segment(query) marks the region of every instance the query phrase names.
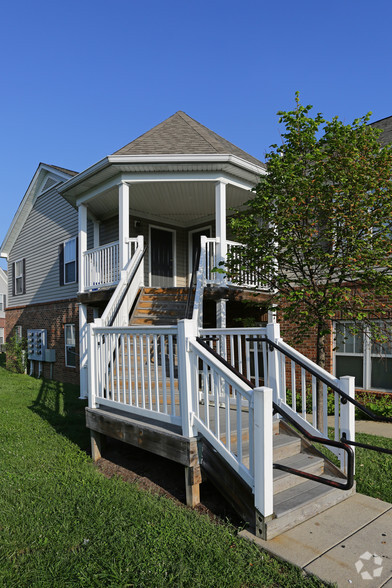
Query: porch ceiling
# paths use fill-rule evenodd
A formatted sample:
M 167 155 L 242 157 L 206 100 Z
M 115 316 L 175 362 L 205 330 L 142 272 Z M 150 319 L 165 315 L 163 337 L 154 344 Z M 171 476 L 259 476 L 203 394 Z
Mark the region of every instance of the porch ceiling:
M 191 226 L 206 219 L 215 217 L 215 183 L 204 181 L 169 181 L 167 182 L 144 182 L 130 185 L 129 203 L 131 215 L 149 218 L 155 218 L 177 226 Z M 117 186 L 97 195 L 88 202 L 88 210 L 99 220 L 103 220 L 118 214 L 118 190 Z M 228 184 L 226 193 L 227 209 L 243 205 L 251 196 L 250 191 Z

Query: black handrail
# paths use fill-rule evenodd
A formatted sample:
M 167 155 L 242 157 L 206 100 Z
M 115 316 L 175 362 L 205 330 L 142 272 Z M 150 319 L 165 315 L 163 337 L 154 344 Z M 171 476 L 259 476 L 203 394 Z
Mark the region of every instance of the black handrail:
M 253 337 L 246 339 L 249 341 L 262 341 L 267 343 L 277 349 L 301 367 L 305 369 L 311 374 L 319 379 L 329 387 L 340 395 L 344 400 L 349 402 L 356 406 L 360 410 L 369 416 L 372 420 L 383 422 L 392 423 L 392 418 L 376 415 L 374 412 L 367 408 L 354 398 L 352 398 L 331 382 L 325 377 L 317 372 L 315 369 L 308 365 L 289 351 L 281 348 L 278 344 L 268 338 L 265 336 L 263 337 Z
M 193 308 L 191 303 L 192 299 L 193 289 L 195 286 L 197 272 L 199 268 L 201 252 L 201 248 L 198 248 L 196 254 L 195 260 L 192 273 L 191 280 L 188 293 L 185 314 L 185 318 L 188 319 L 192 318 Z
M 143 260 L 145 253 L 147 249 L 146 245 L 143 250 L 139 260 L 134 269 L 128 280 L 127 286 L 126 287 L 122 295 L 121 296 L 114 314 L 110 321 L 108 322 L 108 326 L 111 327 L 112 326 L 121 306 L 128 292 L 130 286 L 140 265 L 142 260 Z
M 328 379 L 318 373 L 304 362 L 296 357 L 290 352 L 287 350 L 282 349 L 273 341 L 272 341 L 267 337 L 253 337 L 246 340 L 251 341 L 260 340 L 265 342 L 274 347 L 284 354 L 290 359 L 308 371 L 326 384 L 343 398 L 342 402 L 350 402 L 360 410 L 369 416 L 373 421 L 380 422 L 392 423 L 392 418 L 388 417 L 379 416 L 356 400 L 352 398 L 333 384 L 328 381 Z M 385 454 L 392 455 L 392 450 L 370 444 L 366 444 L 347 439 L 346 434 L 343 432 L 341 439 L 342 442 L 351 446 L 355 446 Z
M 273 402 L 273 410 L 274 414 L 277 412 L 287 420 L 307 438 L 312 442 L 314 442 L 339 448 L 347 452 L 347 479 L 346 483 L 341 483 L 318 476 L 279 464 L 273 464 L 273 468 L 277 469 L 330 486 L 342 490 L 348 490 L 352 488 L 354 483 L 354 453 L 348 442 L 342 441 L 337 441 L 315 436 L 310 433 L 300 425 L 280 406 Z M 250 381 L 233 366 L 224 359 L 201 338 L 196 336 L 196 341 L 245 383 L 252 389 L 255 388 L 254 384 Z

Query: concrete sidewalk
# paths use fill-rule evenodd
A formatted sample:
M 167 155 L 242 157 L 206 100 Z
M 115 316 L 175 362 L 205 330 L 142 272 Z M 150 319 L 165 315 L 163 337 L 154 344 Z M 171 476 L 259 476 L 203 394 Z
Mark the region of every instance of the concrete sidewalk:
M 388 438 L 392 438 L 392 423 L 377 422 L 369 420 L 355 420 L 355 429 L 356 433 L 363 433 L 375 435 Z M 334 427 L 334 416 L 328 416 L 328 426 Z
M 392 504 L 359 494 L 355 494 L 344 501 L 292 529 L 269 541 L 263 541 L 247 531 L 242 531 L 240 535 L 252 541 L 273 555 L 302 568 L 306 573 L 314 574 L 324 581 L 336 583 L 340 587 L 377 588 L 384 587 L 392 588 Z

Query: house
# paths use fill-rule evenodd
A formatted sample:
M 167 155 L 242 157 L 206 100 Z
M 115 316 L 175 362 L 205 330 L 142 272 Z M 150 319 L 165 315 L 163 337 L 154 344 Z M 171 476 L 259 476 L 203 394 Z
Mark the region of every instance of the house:
M 0 267 L 0 351 L 2 350 L 5 342 L 5 312 L 7 301 L 8 284 L 7 277 L 7 273 Z
M 264 164 L 180 111 L 111 155 L 79 173 L 40 163 L 1 247 L 1 255 L 7 258 L 10 275 L 6 327 L 8 337 L 16 328 L 27 339 L 30 373 L 80 384 L 81 397 L 87 397 L 86 422 L 91 434 L 93 459 L 99 458 L 101 435 L 111 436 L 183 464 L 188 505 L 197 504 L 203 471 L 261 536 L 267 539 L 345 498 L 356 489 L 353 482 L 354 454 L 349 442 L 355 439 L 354 406 L 354 377 L 331 375 L 282 340 L 274 315 L 263 312 L 263 290 L 259 286 L 254 328 L 244 326 L 234 320 L 249 312 L 241 303 L 257 283 L 253 274 L 243 274 L 240 288 L 214 269 L 224 263 L 228 249 L 235 253 L 240 268 L 243 244 L 232 241 L 228 220 L 232 209 L 244 206 L 264 169 Z M 340 470 L 310 445 L 313 437 L 321 438 L 340 460 Z M 326 407 L 329 394 L 335 397 L 335 441 L 328 440 Z M 316 399 L 321 388 L 325 407 L 322 422 L 317 422 Z

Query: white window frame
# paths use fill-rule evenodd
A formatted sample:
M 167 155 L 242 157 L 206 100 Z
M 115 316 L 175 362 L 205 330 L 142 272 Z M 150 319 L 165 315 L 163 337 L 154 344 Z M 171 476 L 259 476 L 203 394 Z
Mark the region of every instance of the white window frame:
M 16 338 L 19 342 L 22 341 L 23 335 L 23 330 L 22 325 L 17 325 L 16 324 L 15 329 Z
M 24 274 L 23 268 L 24 266 L 24 258 L 23 258 L 16 261 L 15 262 L 14 269 L 15 267 L 14 274 L 14 288 L 15 296 L 21 295 L 23 294 Z M 21 288 L 19 292 L 18 290 L 18 286 L 17 288 L 18 280 L 21 280 Z M 21 264 L 21 273 L 17 273 L 18 264 Z
M 69 239 L 63 243 L 64 259 L 64 264 L 63 270 L 64 274 L 64 285 L 76 283 L 77 279 L 77 264 L 76 237 Z M 75 279 L 71 281 L 67 281 L 66 276 L 66 266 L 72 263 L 76 264 L 75 265 Z M 72 240 L 75 244 L 75 251 L 74 258 L 70 259 L 71 260 L 66 261 L 66 245 L 72 242 Z
M 345 320 L 334 322 L 334 345 L 335 349 L 333 355 L 333 373 L 336 374 L 336 356 L 345 357 L 363 357 L 363 387 L 356 385 L 356 388 L 363 390 L 392 392 L 392 382 L 390 388 L 373 387 L 371 386 L 372 366 L 372 358 L 392 358 L 392 354 L 378 354 L 372 353 L 372 343 L 370 335 L 370 330 L 368 326 L 364 326 L 363 331 L 363 349 L 362 353 L 350 353 L 340 352 L 336 350 L 336 346 L 337 342 L 336 337 L 336 323 L 353 324 L 353 321 Z M 385 320 L 386 323 L 392 324 L 391 321 Z
M 77 366 L 76 355 L 76 329 L 75 324 L 65 324 L 64 327 L 64 334 L 65 356 L 65 366 L 71 368 L 76 368 Z M 74 365 L 71 365 L 67 362 L 69 349 L 70 347 L 74 348 L 73 354 L 74 352 L 75 361 Z M 73 333 L 74 344 L 67 343 L 67 331 L 69 327 Z
M 6 308 L 6 294 L 0 294 L 0 312 L 4 312 Z

